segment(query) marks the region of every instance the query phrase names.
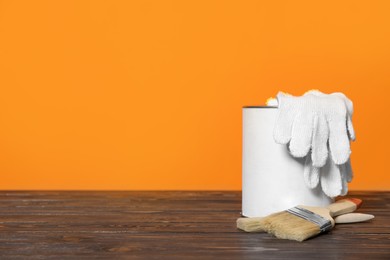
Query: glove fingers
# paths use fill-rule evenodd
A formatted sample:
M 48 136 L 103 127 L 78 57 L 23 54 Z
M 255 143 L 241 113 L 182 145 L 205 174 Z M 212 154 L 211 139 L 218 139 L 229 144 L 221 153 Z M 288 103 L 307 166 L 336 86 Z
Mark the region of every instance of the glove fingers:
M 303 157 L 307 155 L 311 147 L 312 134 L 313 130 L 313 119 L 310 113 L 299 113 L 296 117 L 293 123 L 291 135 L 291 139 L 289 147 L 290 149 L 290 153 L 295 157 Z
M 314 119 L 314 127 L 312 143 L 312 154 L 311 154 L 313 166 L 317 167 L 321 167 L 325 165 L 328 155 L 328 149 L 327 144 L 329 136 L 329 131 L 327 123 L 324 117 L 320 117 L 316 116 Z
M 338 167 L 333 163 L 331 158 L 328 158 L 327 162 L 323 168 L 321 168 L 320 179 L 321 177 L 321 186 L 323 191 L 327 196 L 331 197 L 335 197 L 340 195 L 342 191 L 342 183 L 340 171 Z
M 349 139 L 347 133 L 345 118 L 341 117 L 334 116 L 328 120 L 329 128 L 329 145 L 331 154 L 334 162 L 338 165 L 346 163 L 349 158 L 351 152 L 350 147 Z
M 304 166 L 304 179 L 306 186 L 312 189 L 318 186 L 319 182 L 320 168 L 315 167 L 312 165 L 311 156 L 307 154 Z
M 356 138 L 354 128 L 352 122 L 353 108 L 353 104 L 351 100 L 346 97 L 344 98 L 347 109 L 348 114 L 347 115 L 347 127 L 350 139 L 353 141 L 355 141 Z
M 355 133 L 352 122 L 353 108 L 353 102 L 342 93 L 334 93 L 330 95 L 337 96 L 342 99 L 345 105 L 347 112 L 347 127 L 349 135 L 349 137 L 353 142 L 356 138 Z
M 349 135 L 349 138 L 353 141 L 355 141 L 356 138 L 354 128 L 352 123 L 352 119 L 351 116 L 348 115 L 347 118 L 347 127 Z
M 343 165 L 338 165 L 340 171 L 342 187 L 340 195 L 343 196 L 345 196 L 346 195 L 348 191 L 347 174 L 346 164 L 341 164 Z
M 290 141 L 291 137 L 291 132 L 294 118 L 293 111 L 290 106 L 294 106 L 294 102 L 291 96 L 282 92 L 277 93 L 278 109 L 278 113 L 274 127 L 274 134 L 273 132 L 275 142 L 279 144 L 286 144 Z
M 274 130 L 274 139 L 276 143 L 281 144 L 286 144 L 290 141 L 292 128 L 294 117 L 291 113 L 291 110 L 282 109 L 278 109 L 278 115 L 275 123 Z
M 353 171 L 351 165 L 350 159 L 349 159 L 346 164 L 344 164 L 346 176 L 346 179 L 348 183 L 352 181 L 353 177 Z

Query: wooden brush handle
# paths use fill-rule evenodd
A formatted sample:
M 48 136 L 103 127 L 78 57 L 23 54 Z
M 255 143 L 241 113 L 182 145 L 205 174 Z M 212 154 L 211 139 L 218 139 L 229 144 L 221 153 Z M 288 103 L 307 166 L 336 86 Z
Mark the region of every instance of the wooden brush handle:
M 334 220 L 336 224 L 348 223 L 352 223 L 363 222 L 368 221 L 374 218 L 374 215 L 361 213 L 348 213 L 346 214 L 337 216 Z
M 327 207 L 330 211 L 330 215 L 333 217 L 347 213 L 349 213 L 353 212 L 358 208 L 359 208 L 362 203 L 362 200 L 354 198 L 349 198 L 347 199 L 343 199 L 339 200 L 334 203 L 331 204 Z

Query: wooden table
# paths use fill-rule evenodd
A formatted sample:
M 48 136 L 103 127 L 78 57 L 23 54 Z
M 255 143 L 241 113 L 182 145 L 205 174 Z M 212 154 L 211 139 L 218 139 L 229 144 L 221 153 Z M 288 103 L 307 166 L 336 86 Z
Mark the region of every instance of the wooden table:
M 279 240 L 267 234 L 259 233 L 247 233 L 237 230 L 235 224 L 236 218 L 240 216 L 241 202 L 241 193 L 220 191 L 210 192 L 194 192 L 166 191 L 160 192 L 116 191 L 0 191 L 0 259 L 46 258 L 57 259 L 173 259 L 285 259 L 390 259 L 390 192 L 350 192 L 350 196 L 362 198 L 364 203 L 359 211 L 374 214 L 377 218 L 367 223 L 337 225 L 335 229 L 328 233 L 301 243 L 287 240 Z

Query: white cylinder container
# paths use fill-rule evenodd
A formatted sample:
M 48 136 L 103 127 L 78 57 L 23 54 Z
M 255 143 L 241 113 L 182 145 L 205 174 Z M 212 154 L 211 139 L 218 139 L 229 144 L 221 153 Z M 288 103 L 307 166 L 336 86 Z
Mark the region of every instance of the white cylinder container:
M 324 207 L 333 202 L 333 199 L 326 196 L 322 191 L 320 185 L 314 189 L 306 187 L 303 177 L 303 172 L 304 158 L 293 158 L 288 151 L 287 146 L 275 143 L 273 136 L 273 131 L 278 109 L 275 107 L 243 107 L 243 138 L 242 171 L 242 215 L 249 217 L 261 217 L 293 207 L 297 205 L 320 206 Z

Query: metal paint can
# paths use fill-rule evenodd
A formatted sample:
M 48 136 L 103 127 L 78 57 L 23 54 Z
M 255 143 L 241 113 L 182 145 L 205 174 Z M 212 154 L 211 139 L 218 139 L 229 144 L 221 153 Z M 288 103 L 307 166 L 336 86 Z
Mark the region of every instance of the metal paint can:
M 324 207 L 333 202 L 333 199 L 325 195 L 322 191 L 320 185 L 314 189 L 306 187 L 303 177 L 304 158 L 296 158 L 292 157 L 288 150 L 286 145 L 277 144 L 274 140 L 273 135 L 273 130 L 278 111 L 277 107 L 257 107 L 249 106 L 243 108 L 243 134 L 242 167 L 242 215 L 249 217 L 265 216 L 270 214 L 288 209 L 297 205 L 319 206 Z

